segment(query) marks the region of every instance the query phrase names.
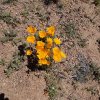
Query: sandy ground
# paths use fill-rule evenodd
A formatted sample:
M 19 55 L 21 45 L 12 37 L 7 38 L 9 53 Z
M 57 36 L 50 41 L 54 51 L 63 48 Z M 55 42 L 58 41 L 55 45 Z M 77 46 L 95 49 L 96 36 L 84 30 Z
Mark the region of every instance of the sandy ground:
M 17 18 L 20 22 L 16 27 L 12 27 L 12 26 L 7 24 L 2 20 L 0 20 L 0 37 L 3 37 L 3 30 L 12 29 L 18 32 L 18 37 L 22 37 L 28 33 L 25 32 L 27 25 L 32 25 L 37 27 L 38 29 L 45 28 L 48 23 L 48 25 L 52 25 L 56 26 L 56 35 L 61 38 L 63 42 L 62 47 L 62 48 L 68 56 L 63 62 L 55 65 L 53 66 L 57 66 L 56 71 L 57 74 L 60 80 L 58 84 L 60 88 L 56 97 L 54 100 L 100 100 L 100 83 L 97 82 L 99 81 L 94 80 L 90 77 L 89 76 L 88 81 L 84 82 L 78 82 L 73 79 L 73 75 L 77 67 L 75 69 L 75 67 L 80 61 L 77 55 L 79 54 L 83 55 L 86 60 L 84 63 L 87 61 L 91 61 L 96 64 L 99 69 L 100 67 L 100 53 L 98 49 L 100 49 L 100 45 L 97 42 L 98 39 L 100 39 L 100 7 L 94 5 L 92 0 L 60 0 L 57 5 L 52 3 L 48 6 L 44 5 L 44 4 L 42 0 L 19 0 L 15 2 L 8 4 L 2 4 L 3 1 L 0 1 L 0 10 L 1 8 L 3 12 L 9 12 L 12 16 Z M 49 100 L 49 96 L 44 94 L 44 88 L 45 90 L 47 85 L 44 77 L 46 72 L 46 71 L 35 72 L 31 72 L 28 74 L 25 72 L 28 70 L 25 64 L 19 71 L 15 71 L 11 74 L 9 78 L 4 74 L 4 69 L 7 67 L 5 66 L 0 65 L 0 93 L 5 93 L 5 96 L 9 98 L 9 100 Z M 0 41 L 0 58 L 4 58 L 6 62 L 9 62 L 12 58 L 13 52 L 18 48 L 10 43 L 12 42 L 8 42 L 3 45 Z M 74 37 L 75 38 L 68 38 L 68 31 L 66 27 L 65 26 L 70 24 L 74 25 L 75 29 L 75 34 L 79 36 L 78 38 Z M 86 46 L 82 48 L 78 45 L 78 41 L 80 41 L 80 37 L 82 39 L 86 39 Z M 47 24 L 47 19 L 48 18 L 49 19 Z M 39 74 L 39 77 L 37 77 L 37 74 Z

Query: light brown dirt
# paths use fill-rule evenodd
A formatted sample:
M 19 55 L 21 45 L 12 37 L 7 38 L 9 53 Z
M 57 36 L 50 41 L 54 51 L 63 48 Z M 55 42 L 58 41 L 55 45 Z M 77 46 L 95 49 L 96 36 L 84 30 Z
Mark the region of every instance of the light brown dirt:
M 0 75 L 1 75 L 0 82 L 0 93 L 5 93 L 6 97 L 10 98 L 8 99 L 11 100 L 41 100 L 41 97 L 44 100 L 48 100 L 48 96 L 46 95 L 44 95 L 44 89 L 46 88 L 46 84 L 44 79 L 43 76 L 40 76 L 38 79 L 38 77 L 34 75 L 34 72 L 28 75 L 27 76 L 26 71 L 24 67 L 23 69 L 20 70 L 22 71 L 18 71 L 12 74 L 11 77 L 7 78 L 3 73 L 2 69 L 0 69 L 1 70 Z
M 92 0 L 87 0 L 89 1 L 83 0 L 60 0 L 58 4 L 58 5 L 62 5 L 62 9 L 58 8 L 56 4 L 52 4 L 48 6 L 45 6 L 42 1 L 43 0 L 18 0 L 20 1 L 13 3 L 15 4 L 0 4 L 0 8 L 3 8 L 5 12 L 10 12 L 12 16 L 17 17 L 21 23 L 16 26 L 14 30 L 18 31 L 18 37 L 22 37 L 27 34 L 25 31 L 26 27 L 31 24 L 35 26 L 40 29 L 46 27 L 47 21 L 44 21 L 42 26 L 41 24 L 42 22 L 36 14 L 37 12 L 40 13 L 44 20 L 45 16 L 49 16 L 50 20 L 49 19 L 48 25 L 52 25 L 56 26 L 57 32 L 56 30 L 56 35 L 60 37 L 62 33 L 65 38 L 61 36 L 62 40 L 67 40 L 63 43 L 62 48 L 62 50 L 65 51 L 68 56 L 68 58 L 64 60 L 64 63 L 55 64 L 58 66 L 57 71 L 63 73 L 61 76 L 59 74 L 60 80 L 59 85 L 61 89 L 58 94 L 55 100 L 99 100 L 100 98 L 100 83 L 94 80 L 90 79 L 86 82 L 84 83 L 77 82 L 73 80 L 72 76 L 75 64 L 76 66 L 78 62 L 77 54 L 80 53 L 84 55 L 84 56 L 87 60 L 91 60 L 98 65 L 96 66 L 100 68 L 100 53 L 98 50 L 98 46 L 96 40 L 100 38 L 100 7 L 96 7 L 92 2 L 91 4 Z M 26 73 L 27 69 L 26 66 L 25 66 L 18 71 L 14 72 L 10 76 L 8 79 L 4 73 L 4 71 L 5 67 L 1 66 L 0 67 L 0 93 L 5 93 L 6 97 L 7 97 L 11 100 L 48 100 L 48 95 L 44 95 L 44 90 L 46 87 L 46 83 L 44 77 L 44 73 L 46 73 L 45 71 L 41 72 L 32 72 L 29 74 Z M 83 39 L 87 39 L 86 45 L 83 49 L 77 45 L 77 40 L 76 38 L 72 39 L 70 39 L 65 35 L 67 34 L 63 28 L 62 29 L 61 25 L 64 21 L 67 25 L 69 23 L 73 23 L 76 29 L 76 31 Z M 0 42 L 0 58 L 2 58 L 8 61 L 10 60 L 15 49 L 16 48 L 11 45 L 11 43 L 5 43 L 4 47 Z M 2 30 L 7 29 L 12 27 L 8 25 L 2 21 L 0 21 L 0 36 L 1 38 L 3 33 Z M 29 12 L 26 18 L 21 15 L 22 11 L 23 13 L 25 11 Z M 91 91 L 87 91 L 87 88 L 91 88 L 95 90 L 92 94 Z M 40 77 L 35 76 L 34 73 L 39 73 Z M 46 14 L 49 11 L 50 15 Z M 75 43 L 74 46 L 70 46 L 74 43 Z M 69 50 L 68 47 L 72 47 Z M 25 21 L 25 24 L 22 22 Z

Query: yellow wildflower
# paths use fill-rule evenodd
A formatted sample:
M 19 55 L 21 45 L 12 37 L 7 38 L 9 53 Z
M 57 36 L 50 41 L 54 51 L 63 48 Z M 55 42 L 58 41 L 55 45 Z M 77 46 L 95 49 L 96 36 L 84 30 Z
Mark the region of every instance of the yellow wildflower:
M 53 55 L 53 59 L 57 62 L 61 62 L 62 59 L 60 55 Z
M 39 61 L 39 65 L 49 65 L 51 63 L 45 59 L 40 59 Z
M 26 40 L 28 43 L 34 43 L 35 41 L 35 37 L 33 36 L 28 36 Z
M 60 53 L 60 49 L 58 47 L 54 47 L 53 49 L 53 53 L 54 55 L 58 55 Z
M 28 32 L 32 34 L 33 34 L 38 30 L 36 28 L 30 25 L 27 29 L 27 33 Z
M 47 32 L 49 35 L 54 36 L 55 31 L 55 27 L 53 26 L 51 26 L 47 28 Z
M 46 57 L 48 58 L 50 55 L 50 49 L 45 49 L 45 51 L 47 55 Z
M 51 48 L 52 46 L 52 44 L 48 44 L 47 42 L 46 46 L 47 48 Z
M 47 42 L 46 46 L 47 48 L 51 48 L 53 44 L 52 38 L 47 38 Z
M 46 36 L 46 32 L 44 31 L 39 31 L 39 34 L 40 38 L 44 38 Z
M 47 43 L 52 44 L 53 41 L 52 38 L 47 38 Z
M 32 50 L 27 50 L 26 53 L 26 55 L 31 55 L 32 54 Z
M 41 49 L 37 50 L 38 55 L 37 56 L 39 59 L 43 59 L 48 58 L 50 54 L 50 50 L 48 49 L 44 49 L 40 50 Z
M 65 52 L 64 54 L 61 50 L 60 54 L 61 52 L 61 57 L 64 58 L 66 58 Z
M 36 49 L 38 50 L 39 49 L 44 49 L 45 43 L 41 41 L 37 41 Z
M 55 44 L 60 45 L 61 43 L 60 39 L 56 38 L 54 38 L 54 40 Z
M 58 47 L 54 47 L 56 48 L 53 48 L 53 59 L 57 62 L 59 62 L 63 59 L 61 58 L 66 58 L 66 56 Z
M 36 56 L 40 59 L 45 59 L 45 55 L 41 54 L 40 54 Z

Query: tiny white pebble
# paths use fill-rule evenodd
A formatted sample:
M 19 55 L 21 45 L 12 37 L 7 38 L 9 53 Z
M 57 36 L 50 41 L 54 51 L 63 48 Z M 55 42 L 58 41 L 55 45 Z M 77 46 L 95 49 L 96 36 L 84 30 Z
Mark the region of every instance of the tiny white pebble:
M 53 90 L 56 88 L 52 87 Z

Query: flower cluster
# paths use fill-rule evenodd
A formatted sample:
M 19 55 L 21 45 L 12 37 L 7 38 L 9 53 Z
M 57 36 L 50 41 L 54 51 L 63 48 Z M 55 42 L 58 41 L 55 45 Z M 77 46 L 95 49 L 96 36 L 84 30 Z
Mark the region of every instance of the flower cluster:
M 38 64 L 41 65 L 50 65 L 52 60 L 56 61 L 54 62 L 59 62 L 64 58 L 66 58 L 66 56 L 61 50 L 59 47 L 60 47 L 61 41 L 59 38 L 55 38 L 55 27 L 53 26 L 47 27 L 46 30 L 42 30 L 38 31 L 37 30 L 35 27 L 31 26 L 30 25 L 27 29 L 27 31 L 30 35 L 27 36 L 26 40 L 30 45 L 30 47 L 35 49 L 36 51 L 36 55 L 38 59 Z M 29 56 L 33 55 L 34 57 L 33 52 L 31 49 L 27 49 L 26 51 L 26 55 Z

